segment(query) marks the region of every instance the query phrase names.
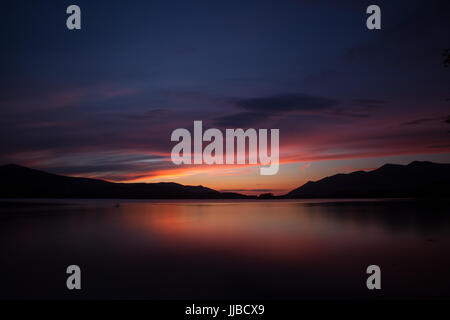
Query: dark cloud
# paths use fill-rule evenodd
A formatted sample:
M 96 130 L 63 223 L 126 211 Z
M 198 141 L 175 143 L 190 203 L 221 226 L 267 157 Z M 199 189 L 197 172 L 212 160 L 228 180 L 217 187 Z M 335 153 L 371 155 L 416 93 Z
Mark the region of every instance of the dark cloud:
M 403 123 L 403 125 L 420 125 L 426 123 L 437 121 L 441 121 L 445 119 L 445 117 L 430 117 L 428 118 L 421 118 L 410 121 Z M 450 120 L 445 120 L 448 121 Z
M 95 161 L 88 159 L 78 165 L 75 161 L 71 162 L 66 162 L 65 165 L 52 164 L 52 163 L 46 166 L 36 166 L 44 170 L 50 171 L 53 173 L 66 175 L 95 176 L 100 172 L 103 179 L 118 181 L 130 179 L 135 179 L 145 177 L 151 175 L 150 172 L 167 169 L 171 168 L 171 163 L 167 162 L 164 157 L 140 155 L 142 156 L 132 156 L 132 155 L 127 158 L 118 156 L 116 160 L 110 159 L 106 160 L 99 158 Z M 136 158 L 140 158 L 140 160 L 136 160 Z
M 335 117 L 348 118 L 368 118 L 372 115 L 366 112 L 363 112 L 351 110 L 346 110 L 342 108 L 334 110 L 332 110 L 322 114 Z
M 338 104 L 337 100 L 321 97 L 313 96 L 305 94 L 287 93 L 267 97 L 247 98 L 236 100 L 235 104 L 239 107 L 248 111 L 259 112 L 280 113 L 302 111 L 319 111 L 331 108 Z
M 265 113 L 245 112 L 235 113 L 230 115 L 222 116 L 218 117 L 214 119 L 214 124 L 220 127 L 246 127 L 253 126 L 257 124 L 261 124 L 261 122 L 265 121 L 270 118 L 270 114 Z
M 235 107 L 244 111 L 219 116 L 215 118 L 213 122 L 220 127 L 247 127 L 264 124 L 265 122 L 282 119 L 287 120 L 291 120 L 299 115 L 310 115 L 323 117 L 357 119 L 370 118 L 372 109 L 379 107 L 387 103 L 386 101 L 374 99 L 354 99 L 350 103 L 345 105 L 341 102 L 332 98 L 316 96 L 298 93 L 285 93 L 270 96 L 249 98 L 233 99 L 230 100 Z
M 450 148 L 450 144 L 445 144 L 447 145 L 435 145 L 429 146 L 429 148 L 434 149 L 446 149 Z
M 218 127 L 247 127 L 256 125 L 260 125 L 266 121 L 278 118 L 287 114 L 308 113 L 318 113 L 333 109 L 339 102 L 336 100 L 323 97 L 319 97 L 305 94 L 291 93 L 285 93 L 276 95 L 263 97 L 232 99 L 230 101 L 234 106 L 243 111 L 217 117 L 213 120 Z

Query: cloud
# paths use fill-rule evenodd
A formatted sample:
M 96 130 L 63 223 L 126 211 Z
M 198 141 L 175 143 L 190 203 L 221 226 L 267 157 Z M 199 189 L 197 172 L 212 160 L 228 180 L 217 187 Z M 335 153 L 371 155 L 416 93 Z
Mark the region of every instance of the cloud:
M 429 117 L 425 118 L 420 118 L 403 123 L 403 125 L 420 125 L 426 123 L 438 121 L 442 121 L 446 118 L 444 117 Z M 449 119 L 445 121 L 449 121 Z
M 448 149 L 450 148 L 450 144 L 446 144 L 442 145 L 435 145 L 429 146 L 429 148 L 434 149 Z
M 351 110 L 345 110 L 344 108 L 340 108 L 335 110 L 331 110 L 327 112 L 322 113 L 325 115 L 337 117 L 350 118 L 368 118 L 372 115 L 370 113 L 357 111 Z
M 285 93 L 270 96 L 249 98 L 235 98 L 229 100 L 234 107 L 241 111 L 219 116 L 214 119 L 215 124 L 222 127 L 246 127 L 260 125 L 266 121 L 276 119 L 289 114 L 298 114 L 307 113 L 309 114 L 322 113 L 329 110 L 337 113 L 337 110 L 332 111 L 339 103 L 337 100 L 324 97 L 321 97 L 298 93 Z
M 264 97 L 237 99 L 234 103 L 239 107 L 248 111 L 276 113 L 280 113 L 302 111 L 317 111 L 329 109 L 337 105 L 339 101 L 332 99 L 304 94 L 288 93 Z
M 257 125 L 261 125 L 268 121 L 279 120 L 279 119 L 289 121 L 296 115 L 309 115 L 333 118 L 357 118 L 355 119 L 369 118 L 373 109 L 377 108 L 387 103 L 386 101 L 368 98 L 351 100 L 350 103 L 344 103 L 332 98 L 316 96 L 300 93 L 283 93 L 270 96 L 249 98 L 235 98 L 229 100 L 234 107 L 241 111 L 230 114 L 222 115 L 214 118 L 214 123 L 221 127 L 249 127 Z
M 271 116 L 265 113 L 247 112 L 241 112 L 235 113 L 230 115 L 222 116 L 215 118 L 214 121 L 215 125 L 222 127 L 245 127 L 254 126 L 268 119 Z

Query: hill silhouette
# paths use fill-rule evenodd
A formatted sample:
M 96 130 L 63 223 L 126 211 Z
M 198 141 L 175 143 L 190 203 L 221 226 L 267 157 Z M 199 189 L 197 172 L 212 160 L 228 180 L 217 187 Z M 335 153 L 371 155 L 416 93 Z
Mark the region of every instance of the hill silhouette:
M 375 170 L 369 172 L 359 171 L 347 174 L 337 174 L 314 182 L 310 181 L 285 195 L 284 198 L 345 198 L 404 197 L 450 197 L 450 164 L 440 164 L 429 162 L 423 162 L 415 161 L 407 165 L 387 164 Z
M 255 198 L 264 199 L 295 198 L 360 198 L 431 197 L 450 198 L 450 164 L 441 164 L 415 161 L 407 165 L 387 164 L 375 170 L 367 172 L 359 171 L 347 174 L 337 174 L 314 182 L 310 181 L 283 196 L 274 196 L 270 194 L 265 194 L 258 197 L 229 192 L 221 192 L 201 186 L 189 186 L 171 182 L 151 183 L 114 183 L 96 179 L 64 176 L 49 173 L 13 164 L 0 166 L 0 198 L 106 198 L 129 199 L 251 199 Z
M 49 173 L 13 164 L 0 166 L 0 198 L 106 198 L 129 199 L 243 199 L 252 197 L 240 194 L 228 192 L 224 193 L 208 188 L 201 186 L 187 186 L 175 183 L 114 183 L 96 179 L 63 176 Z

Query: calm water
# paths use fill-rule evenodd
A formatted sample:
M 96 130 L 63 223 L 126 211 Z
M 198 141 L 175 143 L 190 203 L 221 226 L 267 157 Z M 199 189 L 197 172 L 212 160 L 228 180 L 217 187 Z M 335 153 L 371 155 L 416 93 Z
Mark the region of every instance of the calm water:
M 171 202 L 94 200 L 32 200 L 17 202 L 0 201 L 0 298 L 121 298 L 188 299 L 247 298 L 262 299 L 301 298 L 365 298 L 450 297 L 450 219 L 448 206 L 408 201 L 241 201 L 175 201 Z M 82 292 L 69 291 L 65 288 L 66 266 L 77 263 L 82 269 Z M 371 264 L 380 265 L 382 272 L 382 290 L 375 292 L 366 290 L 366 267 Z

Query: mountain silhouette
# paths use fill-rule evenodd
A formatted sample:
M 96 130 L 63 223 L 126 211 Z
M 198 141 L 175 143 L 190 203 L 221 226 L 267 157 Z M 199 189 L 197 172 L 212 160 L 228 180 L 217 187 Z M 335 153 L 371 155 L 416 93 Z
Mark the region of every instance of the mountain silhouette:
M 201 186 L 187 186 L 175 183 L 114 183 L 96 179 L 63 176 L 49 173 L 13 164 L 0 166 L 0 198 L 106 198 L 129 199 L 237 199 L 252 198 L 252 197 L 236 193 L 229 192 L 225 193 Z
M 221 192 L 201 186 L 190 186 L 167 182 L 155 183 L 114 183 L 96 179 L 64 176 L 49 173 L 13 164 L 0 166 L 0 198 L 106 198 L 129 199 L 250 199 L 258 197 L 229 192 Z M 369 198 L 382 197 L 386 198 L 399 197 L 445 197 L 450 198 L 450 164 L 441 164 L 415 161 L 407 165 L 387 164 L 375 170 L 367 172 L 359 171 L 347 174 L 338 174 L 313 182 L 311 181 L 283 196 L 261 195 L 259 199 L 300 198 Z
M 423 162 L 415 161 L 407 165 L 387 164 L 375 170 L 367 172 L 363 171 L 358 171 L 347 174 L 337 174 L 314 182 L 310 181 L 285 195 L 284 198 L 362 198 L 385 197 L 389 198 L 394 197 L 450 197 L 450 164 L 440 164 L 429 162 Z

